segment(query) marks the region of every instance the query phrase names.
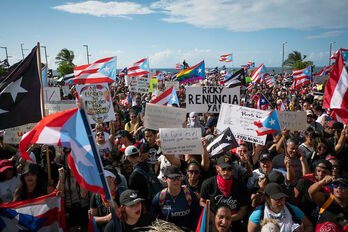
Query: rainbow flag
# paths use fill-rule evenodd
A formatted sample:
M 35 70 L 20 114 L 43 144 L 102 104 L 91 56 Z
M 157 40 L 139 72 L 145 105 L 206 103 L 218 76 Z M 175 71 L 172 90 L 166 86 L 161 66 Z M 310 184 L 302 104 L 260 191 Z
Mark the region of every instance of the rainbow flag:
M 181 71 L 177 74 L 177 80 L 181 83 L 191 82 L 197 80 L 201 80 L 205 79 L 205 65 L 204 60 L 199 63 L 187 69 L 185 69 Z
M 199 221 L 198 220 L 198 224 L 196 228 L 195 232 L 206 232 L 206 222 L 207 220 L 206 221 L 207 214 L 206 216 L 207 212 L 206 214 L 207 208 L 206 210 L 207 206 L 205 206 L 202 210 Z

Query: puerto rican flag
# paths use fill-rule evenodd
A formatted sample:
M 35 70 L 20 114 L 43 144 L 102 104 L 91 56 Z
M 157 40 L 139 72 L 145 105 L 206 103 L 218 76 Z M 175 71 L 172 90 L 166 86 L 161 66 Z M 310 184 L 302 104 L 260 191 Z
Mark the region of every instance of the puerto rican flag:
M 162 105 L 168 105 L 177 104 L 179 107 L 179 103 L 178 98 L 176 93 L 175 88 L 173 85 L 172 87 L 168 89 L 158 96 L 153 99 L 150 100 L 150 103 Z
M 281 99 L 280 102 L 278 106 L 278 111 L 285 111 L 285 107 L 283 102 Z
M 184 68 L 184 66 L 182 64 L 178 63 L 176 65 L 176 70 L 183 70 Z
M 250 69 L 251 67 L 255 67 L 255 63 L 250 61 L 249 60 L 247 64 L 243 66 L 244 70 Z
M 64 206 L 64 200 L 60 197 L 56 196 L 57 192 L 56 190 L 50 194 L 29 200 L 13 202 L 4 203 L 0 204 L 0 231 L 19 232 L 25 231 L 29 231 L 46 232 L 44 231 L 61 232 L 66 231 L 65 217 Z
M 268 74 L 266 78 L 265 76 L 265 80 L 264 80 L 266 84 L 267 85 L 271 87 L 274 86 L 275 82 L 274 77 L 269 75 Z
M 337 59 L 338 55 L 338 53 L 341 53 L 343 60 L 346 61 L 348 60 L 348 49 L 342 48 L 339 49 L 335 52 L 334 53 L 330 58 L 330 60 L 335 59 Z
M 124 67 L 121 71 L 120 69 L 119 76 L 119 77 L 123 77 L 128 74 L 127 73 L 128 70 L 126 66 L 125 69 Z
M 309 66 L 305 68 L 300 70 L 293 70 L 292 73 L 293 78 L 298 80 L 301 79 L 306 78 L 311 79 L 312 76 L 311 71 L 311 67 Z
M 267 98 L 261 93 L 260 93 L 255 104 L 255 109 L 268 110 L 271 105 Z
M 232 53 L 229 54 L 221 55 L 219 61 L 222 62 L 232 62 L 233 58 L 233 57 Z
M 348 124 L 348 74 L 346 69 L 344 65 L 343 58 L 340 52 L 339 53 L 330 76 L 328 80 L 325 88 L 323 108 L 331 108 L 342 120 L 346 124 Z
M 129 77 L 138 76 L 142 76 L 148 74 L 150 70 L 149 69 L 149 65 L 147 57 L 142 59 L 136 62 L 130 67 L 128 69 L 128 75 Z
M 81 112 L 76 108 L 56 113 L 45 117 L 30 131 L 24 134 L 19 144 L 19 149 L 22 159 L 31 160 L 27 151 L 30 144 L 45 144 L 54 145 L 71 148 L 71 152 L 68 157 L 68 164 L 73 174 L 79 185 L 92 192 L 104 194 L 104 190 L 101 179 L 99 175 L 96 163 L 84 124 L 82 118 Z M 100 159 L 100 156 L 96 157 Z
M 305 78 L 298 79 L 294 79 L 291 87 L 294 90 L 296 90 L 303 87 L 304 86 L 310 84 L 312 82 L 310 78 L 305 77 Z
M 98 60 L 91 64 L 89 64 L 78 66 L 74 68 L 74 76 L 73 83 L 76 84 L 99 83 L 106 83 L 104 82 L 111 83 L 115 81 L 116 81 L 116 57 L 107 57 L 109 58 L 105 58 Z
M 271 134 L 275 133 L 281 130 L 280 127 L 279 121 L 277 115 L 276 110 L 272 110 L 267 116 L 259 121 L 255 121 L 253 124 L 259 128 L 256 131 L 257 135 L 260 136 Z
M 267 72 L 267 71 L 266 67 L 262 64 L 260 64 L 260 65 L 257 69 L 256 68 L 252 74 L 251 78 L 251 82 L 258 83 L 260 83 L 262 79 L 266 76 Z

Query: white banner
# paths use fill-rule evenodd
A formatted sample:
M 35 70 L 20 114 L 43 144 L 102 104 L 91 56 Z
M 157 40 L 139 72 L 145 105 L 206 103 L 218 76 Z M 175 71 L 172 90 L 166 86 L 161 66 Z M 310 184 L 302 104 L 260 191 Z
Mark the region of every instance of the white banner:
M 179 81 L 165 81 L 165 88 L 167 89 L 173 86 L 174 86 L 176 91 L 179 91 L 180 85 Z
M 266 135 L 262 136 L 257 136 L 256 131 L 257 127 L 254 125 L 254 121 L 258 121 L 267 116 L 267 114 L 270 112 L 251 108 L 244 107 L 237 105 L 232 105 L 223 103 L 221 107 L 220 115 L 219 116 L 217 126 L 218 133 L 220 133 L 228 127 L 229 127 L 237 140 L 239 139 L 248 142 L 264 145 L 266 140 Z
M 224 103 L 239 105 L 240 101 L 240 87 L 228 88 L 221 86 L 208 86 L 204 87 L 186 87 L 186 108 L 187 112 L 208 113 L 206 112 L 213 113 L 219 113 L 220 111 L 221 104 Z
M 281 129 L 286 128 L 289 130 L 294 131 L 305 130 L 307 127 L 307 119 L 306 112 L 303 111 L 299 112 L 281 111 L 277 111 L 277 114 L 279 122 Z
M 28 124 L 12 128 L 5 129 L 4 139 L 4 143 L 11 144 L 19 144 L 19 143 L 21 139 L 24 134 L 32 129 L 36 124 L 37 123 L 30 123 Z
M 44 101 L 46 102 L 57 101 L 61 101 L 60 88 L 58 87 L 44 87 Z
M 74 100 L 67 100 L 63 101 L 55 102 L 45 103 L 45 115 L 49 115 L 58 112 L 70 109 L 77 107 L 76 105 L 76 101 Z
M 199 155 L 203 153 L 203 149 L 201 139 L 201 128 L 160 128 L 159 132 L 160 134 L 161 147 L 163 154 L 199 154 Z
M 150 84 L 150 78 L 148 77 L 142 77 L 134 76 L 136 77 L 131 77 L 130 88 L 130 92 L 144 93 L 148 93 L 149 92 Z
M 186 118 L 186 110 L 181 108 L 174 107 L 170 107 L 147 103 L 146 106 L 145 110 L 144 123 L 144 127 L 150 129 L 159 130 L 159 128 L 181 128 Z
M 76 89 L 79 95 L 81 95 L 86 103 L 86 110 L 87 114 L 90 124 L 108 122 L 115 119 L 114 108 L 113 109 L 112 98 L 107 83 L 100 83 L 102 84 L 86 85 L 76 85 Z

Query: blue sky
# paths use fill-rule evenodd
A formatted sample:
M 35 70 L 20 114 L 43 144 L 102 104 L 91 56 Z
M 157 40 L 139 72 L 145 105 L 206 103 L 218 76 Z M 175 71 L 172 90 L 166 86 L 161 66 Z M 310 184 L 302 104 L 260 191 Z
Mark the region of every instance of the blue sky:
M 281 66 L 282 44 L 286 40 L 285 56 L 294 49 L 304 54 L 318 66 L 328 65 L 329 43 L 334 41 L 333 52 L 341 47 L 348 48 L 348 0 L 342 0 L 193 0 L 115 1 L 105 1 L 1 0 L 0 19 L 2 23 L 0 37 L 0 46 L 8 47 L 11 65 L 22 58 L 20 44 L 24 42 L 25 54 L 39 42 L 47 47 L 49 68 L 56 68 L 55 57 L 62 48 L 67 48 L 75 53 L 74 64 L 79 65 L 87 63 L 85 43 L 89 46 L 90 58 L 91 62 L 100 58 L 117 55 L 119 68 L 123 68 L 144 57 L 150 57 L 150 68 L 175 68 L 175 64 L 185 59 L 191 66 L 204 58 L 207 67 L 221 66 L 220 55 L 232 52 L 234 61 L 232 66 L 237 67 L 253 60 L 257 64 L 263 63 L 269 67 Z M 0 60 L 5 59 L 5 49 L 0 49 Z

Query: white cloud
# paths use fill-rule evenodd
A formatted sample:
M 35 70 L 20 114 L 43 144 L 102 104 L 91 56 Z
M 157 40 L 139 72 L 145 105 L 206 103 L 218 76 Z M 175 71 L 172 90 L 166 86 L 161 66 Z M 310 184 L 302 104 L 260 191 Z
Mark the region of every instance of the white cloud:
M 166 15 L 163 20 L 170 23 L 184 23 L 196 26 L 202 28 L 223 28 L 232 31 L 256 31 L 266 29 L 286 28 L 291 29 L 331 28 L 347 28 L 348 14 L 345 12 L 348 7 L 348 1 L 342 0 L 333 1 L 329 0 L 291 0 L 246 0 L 242 1 L 228 0 L 161 0 L 152 4 L 150 8 L 158 10 Z
M 122 2 L 112 1 L 108 2 L 94 1 L 83 1 L 85 2 L 73 3 L 68 3 L 61 5 L 53 7 L 53 9 L 68 12 L 74 14 L 87 14 L 100 17 L 117 17 L 130 18 L 129 15 L 142 15 L 154 13 L 150 8 L 134 2 Z
M 324 32 L 320 34 L 316 35 L 307 36 L 306 39 L 320 39 L 331 38 L 339 36 L 344 33 L 342 32 L 344 31 L 340 31 L 336 30 L 337 31 L 332 31 Z

